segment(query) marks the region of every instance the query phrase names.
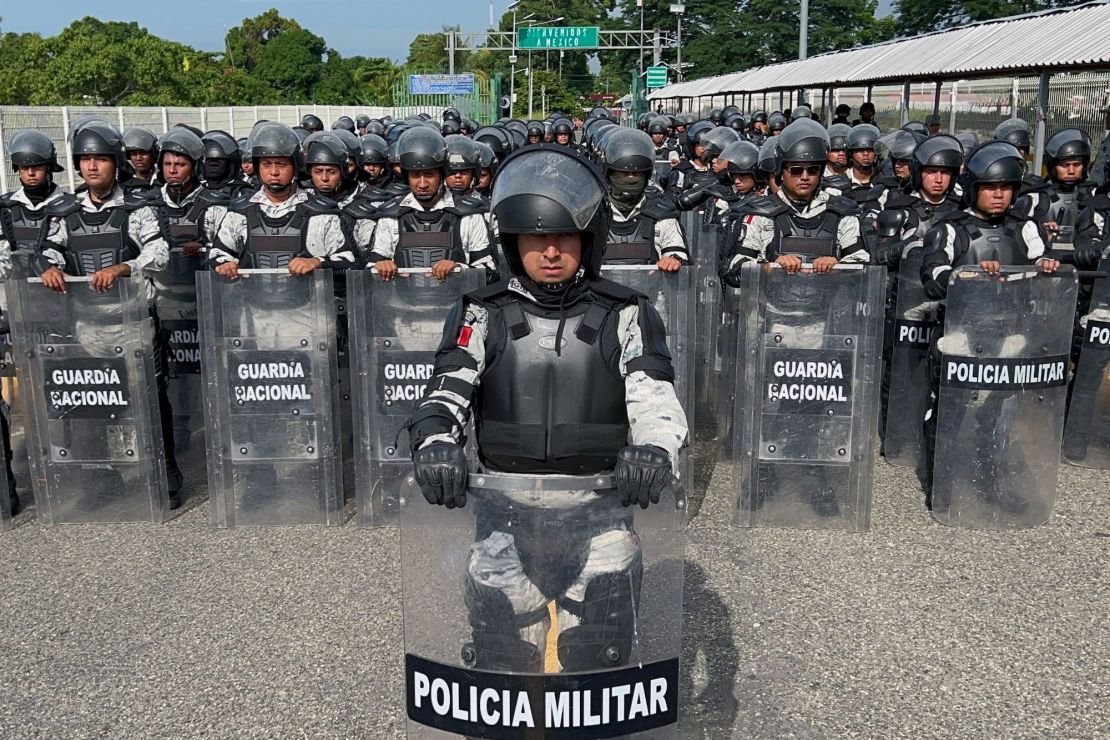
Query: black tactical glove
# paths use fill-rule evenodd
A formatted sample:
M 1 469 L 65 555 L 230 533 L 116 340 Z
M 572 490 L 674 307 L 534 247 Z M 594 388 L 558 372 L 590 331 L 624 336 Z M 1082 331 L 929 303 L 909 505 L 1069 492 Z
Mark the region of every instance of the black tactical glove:
M 703 203 L 716 194 L 712 185 L 696 188 L 691 188 L 681 193 L 676 199 L 676 205 L 679 210 L 688 211 L 697 209 Z
M 465 452 L 460 445 L 452 443 L 434 443 L 416 452 L 413 456 L 414 475 L 426 500 L 431 504 L 444 505 L 449 509 L 464 506 L 466 502 L 466 491 L 468 470 Z
M 892 241 L 887 243 L 879 245 L 874 252 L 874 263 L 877 265 L 883 265 L 891 269 L 896 269 L 899 265 L 902 250 L 904 247 L 904 243 L 900 241 Z
M 1085 270 L 1093 270 L 1097 269 L 1106 245 L 1099 242 L 1088 242 L 1084 243 L 1076 243 L 1075 248 L 1074 257 L 1076 265 Z
M 951 273 L 950 269 L 939 274 L 936 279 L 928 280 L 923 283 L 923 287 L 927 298 L 931 300 L 943 300 L 946 296 Z
M 667 485 L 671 472 L 670 456 L 664 451 L 653 446 L 637 446 L 624 447 L 618 454 L 615 472 L 617 491 L 623 506 L 628 506 L 637 503 L 645 510 L 650 503 L 659 503 L 661 493 Z

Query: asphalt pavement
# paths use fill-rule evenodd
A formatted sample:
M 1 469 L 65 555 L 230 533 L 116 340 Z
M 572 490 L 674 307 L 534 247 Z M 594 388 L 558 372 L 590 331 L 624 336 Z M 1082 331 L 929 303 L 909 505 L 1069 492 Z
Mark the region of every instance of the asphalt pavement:
M 708 491 L 691 509 L 686 552 L 681 736 L 691 738 L 962 738 L 1110 738 L 1110 473 L 1062 467 L 1057 509 L 1051 523 L 1028 531 L 992 532 L 946 528 L 931 521 L 910 471 L 877 463 L 871 529 L 865 533 L 733 529 L 728 525 L 731 476 L 704 442 L 698 449 L 698 479 Z M 29 511 L 0 541 L 0 736 L 5 738 L 158 737 L 404 737 L 399 534 L 393 529 L 332 528 L 210 528 L 206 501 L 194 498 L 166 525 L 40 526 Z

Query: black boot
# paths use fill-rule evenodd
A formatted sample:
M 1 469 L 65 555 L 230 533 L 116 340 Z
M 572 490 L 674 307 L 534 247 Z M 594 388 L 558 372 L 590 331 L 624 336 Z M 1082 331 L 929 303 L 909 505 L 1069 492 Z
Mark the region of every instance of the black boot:
M 19 514 L 22 510 L 22 505 L 17 491 L 15 482 L 13 478 L 9 478 L 8 494 L 9 494 L 11 516 L 13 517 Z

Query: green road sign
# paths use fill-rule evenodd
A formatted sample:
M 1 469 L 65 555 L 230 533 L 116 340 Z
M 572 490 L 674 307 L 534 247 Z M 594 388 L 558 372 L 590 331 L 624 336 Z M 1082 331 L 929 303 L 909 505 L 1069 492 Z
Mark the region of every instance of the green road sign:
M 521 49 L 573 49 L 594 48 L 598 46 L 599 27 L 547 27 L 537 26 L 518 28 L 517 46 Z
M 665 66 L 652 66 L 647 69 L 646 76 L 646 88 L 660 88 L 668 85 L 668 68 Z

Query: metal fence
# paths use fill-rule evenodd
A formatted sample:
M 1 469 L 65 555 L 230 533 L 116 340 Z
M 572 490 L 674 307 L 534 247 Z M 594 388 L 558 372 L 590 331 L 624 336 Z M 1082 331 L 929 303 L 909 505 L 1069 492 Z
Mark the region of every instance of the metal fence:
M 344 114 L 353 118 L 361 113 L 377 119 L 388 115 L 397 118 L 423 113 L 438 116 L 444 107 L 433 105 L 418 105 L 395 107 L 361 107 L 316 105 L 200 108 L 150 107 L 42 107 L 0 106 L 0 192 L 8 192 L 18 183 L 8 164 L 7 145 L 18 130 L 35 129 L 51 137 L 57 148 L 60 163 L 67 170 L 59 175 L 59 182 L 66 183 L 71 191 L 76 184 L 76 175 L 71 167 L 66 133 L 73 123 L 86 116 L 97 116 L 115 124 L 122 130 L 134 126 L 145 127 L 157 134 L 162 134 L 177 123 L 187 124 L 205 130 L 224 130 L 236 138 L 246 137 L 256 121 L 265 119 L 296 125 L 304 115 L 311 113 L 320 117 L 327 126 Z

